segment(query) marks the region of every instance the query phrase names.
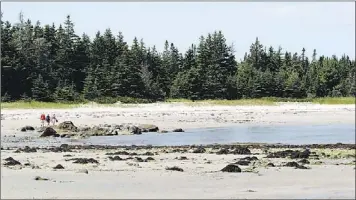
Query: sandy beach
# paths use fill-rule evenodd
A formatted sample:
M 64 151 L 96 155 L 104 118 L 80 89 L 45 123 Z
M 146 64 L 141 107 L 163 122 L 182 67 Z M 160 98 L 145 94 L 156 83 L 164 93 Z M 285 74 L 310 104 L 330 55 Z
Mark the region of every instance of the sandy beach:
M 189 106 L 179 103 L 158 103 L 156 104 L 147 104 L 127 106 L 107 107 L 87 106 L 82 108 L 68 109 L 5 109 L 1 111 L 2 117 L 1 124 L 2 134 L 6 134 L 10 131 L 27 125 L 36 126 L 40 126 L 40 122 L 39 118 L 42 113 L 55 114 L 60 121 L 71 121 L 79 126 L 118 123 L 156 124 L 160 129 L 168 130 L 176 128 L 199 128 L 247 125 L 307 125 L 330 124 L 355 124 L 355 105 L 323 105 L 303 103 L 284 103 L 277 106 L 217 106 L 209 105 Z
M 87 149 L 82 146 L 76 146 L 56 148 L 44 148 L 24 149 L 14 148 L 1 150 L 1 198 L 52 198 L 56 199 L 71 198 L 213 198 L 322 198 L 355 199 L 355 145 L 310 148 L 310 153 L 304 155 L 305 147 L 270 147 L 264 146 L 256 147 L 248 145 L 244 147 L 240 145 L 208 147 L 146 147 L 142 148 L 130 147 L 120 147 L 110 148 L 98 147 Z M 73 109 L 48 109 L 44 110 L 16 109 L 1 110 L 1 137 L 16 135 L 21 127 L 28 125 L 36 127 L 40 126 L 39 117 L 41 113 L 56 114 L 60 121 L 71 121 L 79 126 L 90 126 L 108 123 L 120 123 L 153 124 L 164 130 L 231 126 L 250 125 L 301 125 L 334 124 L 355 124 L 355 105 L 322 105 L 302 103 L 289 103 L 276 106 L 214 106 L 208 105 L 192 106 L 176 103 L 174 104 L 154 104 L 130 106 L 104 107 L 85 107 Z M 294 155 L 270 157 L 275 152 L 289 150 L 298 151 Z M 242 171 L 234 173 L 221 171 L 230 164 L 237 165 Z M 184 171 L 172 171 L 165 168 L 176 166 Z M 249 152 L 236 151 L 242 148 L 248 148 Z M 54 169 L 59 163 L 64 169 Z M 32 132 L 26 132 L 29 136 Z

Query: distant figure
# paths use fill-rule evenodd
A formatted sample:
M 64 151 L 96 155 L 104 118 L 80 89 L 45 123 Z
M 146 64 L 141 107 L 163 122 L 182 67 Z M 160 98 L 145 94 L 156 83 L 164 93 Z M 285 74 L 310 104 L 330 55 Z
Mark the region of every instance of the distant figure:
M 45 118 L 46 118 L 45 114 L 41 114 L 40 121 L 41 119 L 41 126 L 43 127 L 44 126 Z
M 55 114 L 53 114 L 51 119 L 52 121 L 53 127 L 57 121 L 58 122 L 58 120 L 56 118 Z
M 49 114 L 46 116 L 46 120 L 48 124 L 49 127 L 50 124 L 50 119 L 51 121 Z

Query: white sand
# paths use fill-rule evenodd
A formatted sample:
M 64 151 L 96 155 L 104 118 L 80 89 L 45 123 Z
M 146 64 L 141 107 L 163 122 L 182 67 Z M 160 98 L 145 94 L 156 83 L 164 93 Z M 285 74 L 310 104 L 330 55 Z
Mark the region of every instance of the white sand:
M 304 170 L 285 167 L 277 167 L 273 168 L 257 167 L 258 173 L 224 173 L 218 171 L 237 158 L 245 156 L 204 154 L 179 153 L 163 154 L 152 156 L 157 160 L 146 163 L 138 163 L 134 161 L 109 161 L 103 151 L 96 152 L 86 151 L 75 153 L 22 153 L 16 154 L 6 151 L 2 151 L 2 159 L 12 156 L 23 164 L 27 162 L 40 167 L 42 169 L 33 169 L 26 167 L 21 169 L 2 167 L 1 180 L 1 198 L 128 198 L 224 198 L 349 198 L 355 198 L 355 174 L 354 166 L 346 165 L 335 165 L 331 163 L 319 166 L 312 163 L 309 170 Z M 64 154 L 70 154 L 79 157 L 94 158 L 98 160 L 100 164 L 74 164 L 70 161 L 65 161 Z M 180 166 L 185 172 L 165 171 L 166 166 Z M 35 175 L 51 179 L 48 181 L 34 181 Z M 62 164 L 66 168 L 58 171 L 51 168 L 58 164 Z M 187 156 L 189 160 L 180 161 L 173 158 L 183 155 Z M 82 169 L 88 169 L 89 174 L 77 173 Z M 279 159 L 268 159 L 277 164 L 283 161 Z M 212 164 L 204 164 L 208 160 L 212 161 Z M 258 156 L 261 161 L 263 156 Z M 143 158 L 148 156 L 139 156 Z M 351 162 L 347 160 L 342 162 Z M 247 168 L 242 166 L 243 170 Z M 119 156 L 124 158 L 127 156 Z
M 60 122 L 68 120 L 72 121 L 76 126 L 88 125 L 109 124 L 114 123 L 118 124 L 123 123 L 140 123 L 155 124 L 162 130 L 168 130 L 176 128 L 189 129 L 187 128 L 219 127 L 243 124 L 254 124 L 263 125 L 268 124 L 275 125 L 292 124 L 296 125 L 339 124 L 355 124 L 355 105 L 324 105 L 301 103 L 287 103 L 276 106 L 213 106 L 209 105 L 199 106 L 189 106 L 182 104 L 174 104 L 158 103 L 160 104 L 137 105 L 130 107 L 88 107 L 72 109 L 38 109 L 34 110 L 28 109 L 2 109 L 1 113 L 4 120 L 1 120 L 2 134 L 7 134 L 9 130 L 14 130 L 26 125 L 36 126 L 40 126 L 40 122 L 39 118 L 42 112 L 50 114 L 55 113 Z
M 235 174 L 218 171 L 239 156 L 230 155 L 196 154 L 185 154 L 190 159 L 186 161 L 179 161 L 174 158 L 183 154 L 161 154 L 153 157 L 157 160 L 149 163 L 136 163 L 132 161 L 109 161 L 103 152 L 51 153 L 16 153 L 4 150 L 1 153 L 1 198 L 147 198 L 285 198 L 355 198 L 355 173 L 354 166 L 331 163 L 324 165 L 310 165 L 312 169 L 304 170 L 282 167 L 270 168 L 258 167 L 259 173 L 243 173 Z M 169 130 L 175 128 L 184 128 L 218 127 L 245 124 L 276 125 L 291 124 L 295 125 L 326 124 L 355 124 L 355 105 L 320 105 L 300 103 L 293 103 L 276 106 L 186 106 L 182 104 L 161 104 L 139 105 L 132 107 L 100 107 L 50 110 L 6 109 L 1 110 L 2 117 L 1 124 L 1 135 L 14 134 L 14 130 L 26 125 L 40 126 L 39 117 L 42 112 L 50 114 L 55 113 L 60 121 L 71 120 L 78 126 L 89 125 L 89 126 L 106 123 L 140 123 L 155 124 L 162 130 Z M 10 156 L 24 164 L 28 162 L 42 169 L 34 169 L 27 167 L 20 169 L 13 169 L 3 166 L 3 159 Z M 74 164 L 70 161 L 65 161 L 64 154 L 71 154 L 77 157 L 91 157 L 99 160 L 100 165 L 90 164 L 86 165 Z M 185 170 L 184 172 L 174 172 L 166 171 L 164 167 L 177 165 Z M 62 164 L 66 169 L 56 171 L 51 168 L 58 164 Z M 34 176 L 43 176 L 51 181 L 35 181 Z M 76 173 L 79 169 L 88 169 L 90 174 Z M 211 160 L 213 164 L 206 164 L 206 160 Z M 351 160 L 337 162 L 346 163 Z

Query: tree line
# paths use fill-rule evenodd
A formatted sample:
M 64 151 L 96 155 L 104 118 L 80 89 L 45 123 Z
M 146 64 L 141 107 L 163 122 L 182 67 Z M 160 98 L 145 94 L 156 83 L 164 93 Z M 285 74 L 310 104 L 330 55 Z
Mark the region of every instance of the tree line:
M 245 53 L 244 58 L 238 62 L 235 58 L 233 45 L 228 45 L 221 30 L 200 37 L 198 44 L 192 44 L 186 52 L 180 52 L 173 42 L 164 41 L 164 52 L 158 52 L 155 46 L 147 47 L 142 39 L 134 38 L 130 46 L 125 40 L 121 32 L 116 35 L 108 28 L 103 32 L 98 31 L 92 40 L 85 34 L 77 35 L 74 30 L 74 24 L 69 16 L 57 28 L 54 24 L 42 26 L 38 20 L 34 25 L 20 14 L 18 23 L 14 24 L 1 21 L 1 93 L 3 101 L 11 101 L 23 99 L 29 99 L 41 101 L 74 101 L 124 97 L 150 100 L 155 101 L 170 98 L 185 98 L 193 100 L 208 99 L 230 99 L 272 97 L 293 98 L 354 96 L 356 92 L 355 81 L 355 61 L 344 55 L 339 58 L 334 55 L 330 57 L 318 55 L 314 49 L 312 58 L 308 58 L 304 48 L 298 53 L 283 51 L 281 47 L 276 48 L 263 46 L 257 38 L 251 45 L 249 51 Z

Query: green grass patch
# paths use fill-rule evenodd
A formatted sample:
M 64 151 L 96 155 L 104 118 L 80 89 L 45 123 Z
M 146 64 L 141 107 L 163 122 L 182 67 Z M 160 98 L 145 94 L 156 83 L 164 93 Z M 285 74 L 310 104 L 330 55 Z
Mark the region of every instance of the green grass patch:
M 293 102 L 298 103 L 298 102 L 321 104 L 328 104 L 332 105 L 339 104 L 339 105 L 344 104 L 355 104 L 355 97 L 335 97 L 317 98 L 311 99 L 313 98 L 305 98 L 301 99 L 293 98 L 287 98 L 267 97 L 263 97 L 265 98 L 254 99 L 250 99 L 228 100 L 197 100 L 193 102 L 193 101 L 186 99 L 169 99 L 165 101 L 168 103 L 184 103 L 190 105 L 197 105 L 201 104 L 202 105 L 206 104 L 219 105 L 232 105 L 230 106 L 237 105 L 276 105 L 276 103 L 281 102 Z
M 255 105 L 266 105 L 270 106 L 277 105 L 276 102 L 308 102 L 318 104 L 340 105 L 343 104 L 355 104 L 355 97 L 336 97 L 332 98 L 330 97 L 309 99 L 311 98 L 301 99 L 284 98 L 266 97 L 268 98 L 252 99 L 226 100 L 198 100 L 194 101 L 186 99 L 167 99 L 164 103 L 183 103 L 186 105 L 193 106 L 216 105 L 234 106 Z M 1 109 L 64 109 L 75 108 L 87 105 L 90 106 L 93 104 L 88 101 L 78 102 L 50 102 L 28 101 L 17 101 L 13 102 L 1 102 Z M 126 97 L 120 97 L 116 98 L 105 98 L 95 99 L 94 101 L 97 106 L 130 107 L 135 106 L 135 104 L 141 104 L 152 103 L 154 102 L 146 99 L 142 99 Z M 123 104 L 114 104 L 120 102 Z
M 197 100 L 193 102 L 193 101 L 185 99 L 169 99 L 165 101 L 168 103 L 182 103 L 190 105 L 203 105 L 207 104 L 216 105 L 258 105 L 273 105 L 276 103 L 275 102 L 268 99 L 250 99 L 230 100 Z
M 79 103 L 67 102 L 47 102 L 29 101 L 18 101 L 14 102 L 2 102 L 1 105 L 1 109 L 46 109 L 50 108 L 55 109 L 62 109 L 79 107 L 80 105 Z
M 341 104 L 355 104 L 355 97 L 327 97 L 325 98 L 316 98 L 312 100 L 313 103 L 324 104 L 336 105 Z

